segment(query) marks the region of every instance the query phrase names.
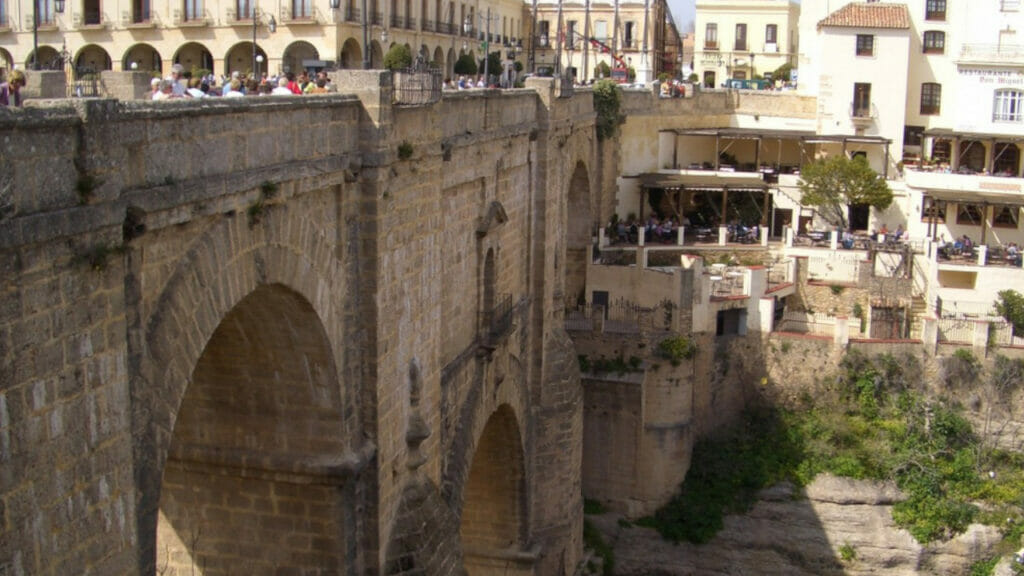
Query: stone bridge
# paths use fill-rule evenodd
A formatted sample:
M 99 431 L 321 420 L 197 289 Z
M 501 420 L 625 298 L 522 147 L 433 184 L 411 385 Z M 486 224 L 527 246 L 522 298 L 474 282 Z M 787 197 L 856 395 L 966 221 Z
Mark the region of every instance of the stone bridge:
M 591 94 L 559 95 L 551 83 L 537 78 L 524 90 L 449 94 L 427 107 L 393 107 L 390 74 L 361 70 L 341 77 L 341 94 L 315 97 L 163 102 L 42 101 L 22 110 L 0 109 L 0 575 L 130 574 L 573 574 L 582 556 L 581 393 L 576 357 L 562 326 L 563 299 L 578 292 L 592 225 L 607 211 L 606 154 L 596 139 Z

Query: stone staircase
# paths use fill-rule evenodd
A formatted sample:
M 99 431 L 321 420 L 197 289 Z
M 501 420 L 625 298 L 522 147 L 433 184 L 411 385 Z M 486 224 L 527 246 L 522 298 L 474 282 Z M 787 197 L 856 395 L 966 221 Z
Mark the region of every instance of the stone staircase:
M 928 305 L 922 295 L 914 295 L 911 300 L 910 317 L 910 326 L 909 337 L 913 339 L 922 339 L 924 322 L 923 317 L 928 313 Z

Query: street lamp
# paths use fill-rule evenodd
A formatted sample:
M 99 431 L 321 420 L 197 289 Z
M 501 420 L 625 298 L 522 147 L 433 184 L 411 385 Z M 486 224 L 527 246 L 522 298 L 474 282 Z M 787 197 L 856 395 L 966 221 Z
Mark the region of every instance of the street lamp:
M 34 4 L 33 17 L 33 47 L 32 70 L 39 70 L 38 55 L 38 29 L 40 21 L 39 14 L 40 3 L 44 2 L 46 0 L 33 0 Z M 63 13 L 65 5 L 65 0 L 55 0 L 55 11 L 58 13 Z
M 252 46 L 253 69 L 257 71 L 256 78 L 259 79 L 258 65 L 259 61 L 257 55 L 257 45 L 256 41 L 257 37 L 257 29 L 262 19 L 263 14 L 261 13 L 257 4 L 253 8 L 252 20 L 253 24 L 252 29 Z M 270 15 L 267 25 L 270 32 L 272 34 L 276 32 L 277 23 L 273 15 Z
M 256 64 L 254 69 L 255 71 L 255 78 L 258 82 L 261 78 L 261 66 L 264 60 L 264 56 L 261 54 L 257 54 L 255 60 Z

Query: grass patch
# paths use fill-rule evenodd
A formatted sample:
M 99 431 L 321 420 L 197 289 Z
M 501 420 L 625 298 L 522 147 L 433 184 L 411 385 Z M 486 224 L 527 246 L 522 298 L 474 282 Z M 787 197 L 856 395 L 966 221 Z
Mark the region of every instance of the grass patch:
M 603 560 L 603 567 L 602 572 L 603 576 L 612 576 L 614 573 L 614 565 L 615 561 L 613 548 L 606 542 L 600 532 L 589 519 L 584 519 L 583 532 L 583 538 L 585 547 L 591 550 Z

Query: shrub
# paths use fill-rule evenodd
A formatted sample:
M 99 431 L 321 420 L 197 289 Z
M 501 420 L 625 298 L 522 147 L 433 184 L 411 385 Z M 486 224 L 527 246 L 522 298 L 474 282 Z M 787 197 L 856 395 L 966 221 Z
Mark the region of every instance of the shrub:
M 673 366 L 678 366 L 683 359 L 692 359 L 696 352 L 696 346 L 692 341 L 682 336 L 675 336 L 661 341 L 658 345 L 657 351 L 660 356 L 669 360 Z
M 384 58 L 383 63 L 384 68 L 390 70 L 399 70 L 409 68 L 412 63 L 412 57 L 410 48 L 403 44 L 394 44 L 388 51 Z
M 598 140 L 604 140 L 614 137 L 622 120 L 620 111 L 621 105 L 621 94 L 617 85 L 613 80 L 605 79 L 597 82 L 594 86 L 593 92 L 594 106 L 596 114 L 596 125 Z
M 474 58 L 470 54 L 466 53 L 459 56 L 453 67 L 454 74 L 465 75 L 471 76 L 477 74 L 477 64 Z
M 1014 333 L 1024 333 L 1024 295 L 1014 290 L 1003 290 L 998 293 L 998 300 L 994 303 L 997 314 L 1001 316 L 1008 322 L 1013 325 Z

